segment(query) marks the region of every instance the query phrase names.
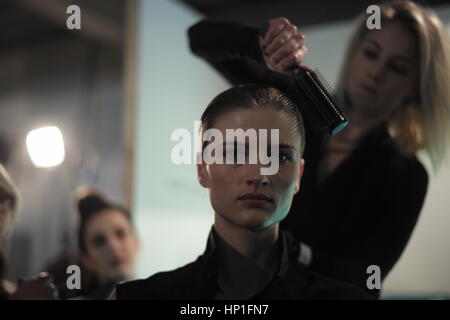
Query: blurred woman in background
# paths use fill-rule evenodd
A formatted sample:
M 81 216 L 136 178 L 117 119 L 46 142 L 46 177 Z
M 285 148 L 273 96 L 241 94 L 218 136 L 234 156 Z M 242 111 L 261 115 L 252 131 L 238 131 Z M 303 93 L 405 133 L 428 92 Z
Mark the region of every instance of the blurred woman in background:
M 48 268 L 49 272 L 55 277 L 57 286 L 61 293 L 61 297 L 65 299 L 79 297 L 86 299 L 103 299 L 109 296 L 111 292 L 119 282 L 130 279 L 138 250 L 138 240 L 132 225 L 130 213 L 125 209 L 108 201 L 96 191 L 80 189 L 76 192 L 76 200 L 80 218 L 80 225 L 78 231 L 78 239 L 79 253 L 77 257 L 64 256 Z M 66 272 L 67 267 L 73 264 L 80 266 L 81 272 L 81 290 L 67 288 L 66 280 L 69 276 Z

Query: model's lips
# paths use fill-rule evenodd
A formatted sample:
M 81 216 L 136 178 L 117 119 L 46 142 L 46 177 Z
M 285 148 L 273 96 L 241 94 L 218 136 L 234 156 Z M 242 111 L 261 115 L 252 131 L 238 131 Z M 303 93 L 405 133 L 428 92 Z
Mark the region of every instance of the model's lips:
M 372 95 L 377 95 L 377 89 L 375 87 L 368 85 L 364 84 L 360 83 L 362 84 L 358 84 L 360 85 L 358 86 L 367 92 Z
M 249 205 L 262 205 L 274 202 L 273 198 L 267 195 L 259 193 L 247 193 L 237 198 L 238 200 L 243 202 Z

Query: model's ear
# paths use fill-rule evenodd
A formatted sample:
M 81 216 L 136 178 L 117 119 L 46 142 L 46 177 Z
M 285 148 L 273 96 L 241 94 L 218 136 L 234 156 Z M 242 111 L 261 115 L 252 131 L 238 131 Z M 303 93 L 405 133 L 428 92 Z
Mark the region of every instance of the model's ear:
M 300 189 L 301 179 L 303 174 L 305 163 L 304 158 L 300 159 L 298 164 L 299 166 L 298 174 L 296 178 L 296 185 L 294 191 L 296 195 Z
M 205 188 L 209 188 L 209 177 L 207 169 L 206 164 L 202 163 L 198 163 L 197 166 L 197 174 L 200 185 L 204 187 Z

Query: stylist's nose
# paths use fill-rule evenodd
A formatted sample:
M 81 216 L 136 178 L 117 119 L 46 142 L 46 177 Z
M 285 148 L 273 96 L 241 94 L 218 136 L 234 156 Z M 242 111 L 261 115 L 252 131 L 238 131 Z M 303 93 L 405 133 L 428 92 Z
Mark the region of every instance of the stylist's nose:
M 385 67 L 384 62 L 380 60 L 381 61 L 378 61 L 374 62 L 369 70 L 369 76 L 373 82 L 378 83 L 382 82 L 384 80 L 385 76 Z

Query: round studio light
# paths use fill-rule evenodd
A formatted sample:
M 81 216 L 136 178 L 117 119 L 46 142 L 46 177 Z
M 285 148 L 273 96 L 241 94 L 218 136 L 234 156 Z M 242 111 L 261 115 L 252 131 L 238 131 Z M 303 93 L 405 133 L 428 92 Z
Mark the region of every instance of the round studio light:
M 59 128 L 54 126 L 49 126 L 36 129 L 29 132 L 26 139 L 27 150 L 34 165 L 39 168 L 48 168 L 57 166 L 63 163 L 65 156 L 64 140 L 61 132 Z

